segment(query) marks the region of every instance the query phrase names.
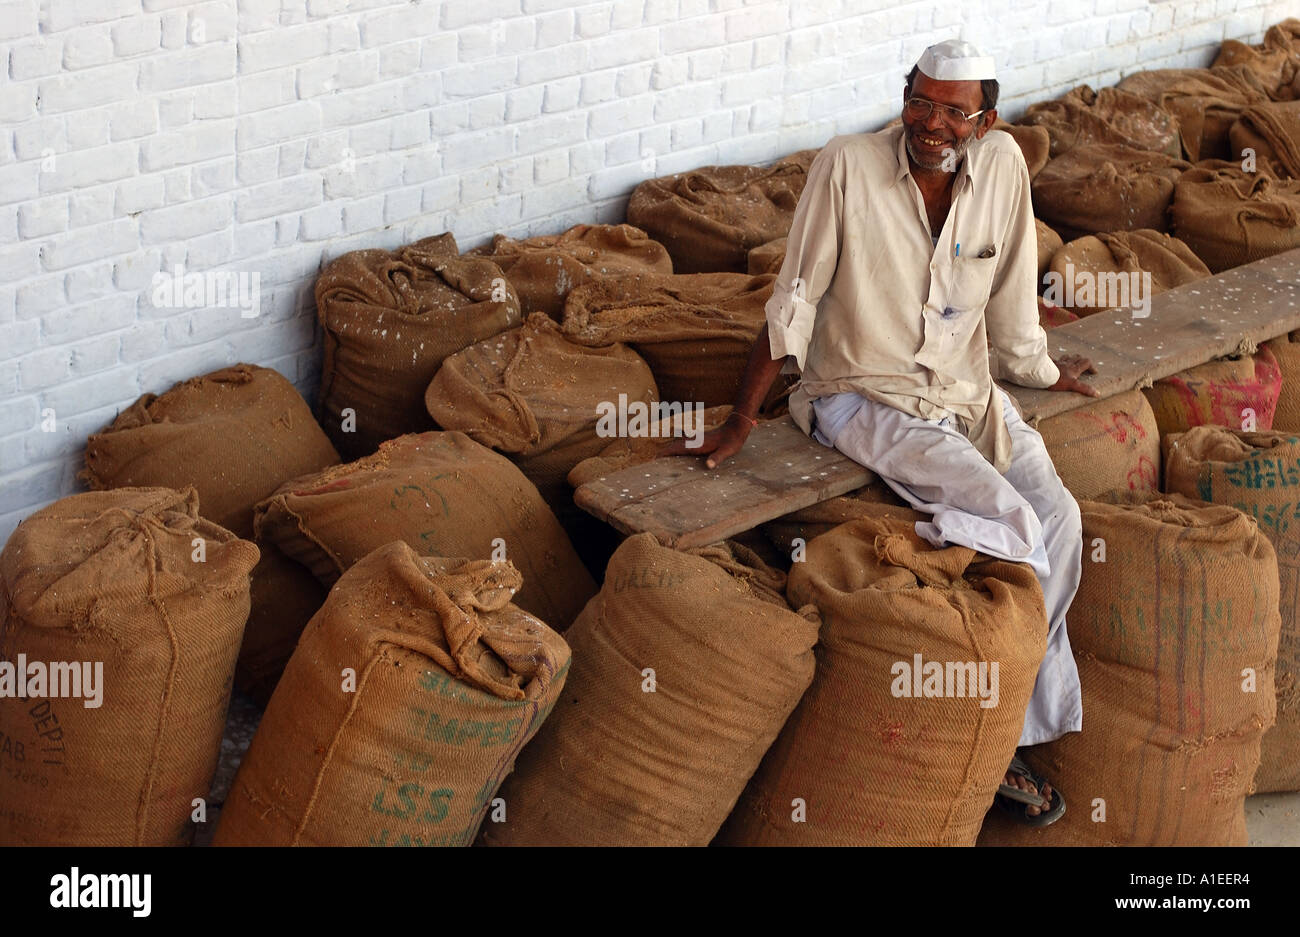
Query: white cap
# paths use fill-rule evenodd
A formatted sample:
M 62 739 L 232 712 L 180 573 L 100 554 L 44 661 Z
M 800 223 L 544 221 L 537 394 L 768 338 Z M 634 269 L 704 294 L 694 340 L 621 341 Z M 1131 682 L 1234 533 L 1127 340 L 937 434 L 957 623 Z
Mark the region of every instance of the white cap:
M 994 57 L 982 55 L 971 43 L 954 39 L 932 45 L 923 52 L 917 63 L 920 72 L 933 80 L 943 81 L 980 80 L 996 78 Z

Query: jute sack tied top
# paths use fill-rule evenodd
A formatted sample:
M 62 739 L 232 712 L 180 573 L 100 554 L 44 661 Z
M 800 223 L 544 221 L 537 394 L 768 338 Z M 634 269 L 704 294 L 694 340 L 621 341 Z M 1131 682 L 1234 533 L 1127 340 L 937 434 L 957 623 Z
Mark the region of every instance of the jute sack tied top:
M 1175 184 L 1183 172 L 1191 168 L 1189 163 L 1167 155 L 1117 144 L 1085 144 L 1074 147 L 1061 156 L 1050 161 L 1032 182 L 1032 195 L 1036 215 L 1048 223 L 1067 241 L 1087 234 L 1144 229 L 1168 230 L 1167 215 Z
M 1252 46 L 1233 39 L 1225 39 L 1212 66 L 1243 66 L 1253 72 L 1274 101 L 1288 101 L 1300 98 L 1300 19 L 1290 18 L 1268 28 L 1261 44 Z
M 768 167 L 744 165 L 712 166 L 645 181 L 634 189 L 627 207 L 627 222 L 647 232 L 651 238 L 663 244 L 672 258 L 674 272 L 682 274 L 724 272 L 743 273 L 747 268 L 747 253 L 752 248 L 787 235 L 817 149 L 797 152 Z
M 1220 66 L 1209 69 L 1160 69 L 1135 72 L 1118 83 L 1118 89 L 1146 98 L 1177 119 L 1184 155 L 1192 162 L 1208 158 L 1231 159 L 1229 130 L 1244 108 L 1270 100 L 1268 93 L 1257 77 L 1243 66 Z
M 1017 124 L 1044 128 L 1050 136 L 1050 156 L 1054 158 L 1081 144 L 1119 144 L 1162 153 L 1177 158 L 1182 156 L 1177 120 L 1147 99 L 1116 88 L 1104 88 L 1097 92 L 1086 84 L 1078 86 L 1059 99 L 1030 105 Z
M 604 278 L 573 290 L 566 304 L 563 331 L 572 341 L 598 347 L 621 342 L 629 345 L 651 366 L 662 400 L 680 403 L 702 403 L 706 408 L 733 403 L 753 344 L 766 321 L 765 304 L 772 294 L 775 275 L 751 276 L 733 273 L 670 275 L 633 275 Z M 773 394 L 781 384 L 774 382 Z
M 1049 269 L 1052 257 L 1063 244 L 1062 238 L 1049 225 L 1035 217 L 1035 226 L 1037 241 L 1038 275 L 1040 279 L 1040 292 L 1041 290 L 1042 276 Z
M 446 233 L 393 250 L 370 249 L 346 253 L 325 267 L 315 285 L 317 312 L 325 334 L 320 396 L 321 421 L 344 457 L 353 458 L 372 453 L 382 441 L 408 433 L 434 429 L 424 406 L 424 393 L 442 361 L 452 353 L 521 323 L 519 299 L 498 265 L 482 257 L 460 257 L 453 235 Z
M 1281 103 L 1260 104 L 1246 109 L 1229 130 L 1233 153 L 1240 154 L 1250 149 L 1259 157 L 1264 157 L 1282 173 L 1293 178 L 1300 177 L 1300 100 Z
M 94 490 L 146 485 L 197 489 L 201 515 L 245 539 L 253 539 L 253 507 L 289 479 L 338 464 L 340 458 L 297 390 L 278 371 L 241 363 L 179 383 L 160 396 L 146 393 L 109 426 L 87 440 L 83 480 Z M 325 597 L 272 547 L 263 546 L 261 559 L 252 574 L 252 605 L 236 672 L 237 685 L 264 704 L 302 629 Z
M 26 663 L 27 686 L 7 686 L 0 696 L 4 770 L 0 774 L 0 844 L 87 846 L 187 845 L 193 837 L 193 798 L 206 798 L 219 754 L 235 663 L 249 606 L 249 573 L 259 557 L 255 546 L 201 517 L 194 489 L 126 488 L 69 496 L 31 515 L 20 524 L 0 554 L 0 662 Z M 33 662 L 47 673 L 39 689 L 33 679 Z
M 1203 425 L 1215 425 L 1241 427 L 1253 421 L 1256 430 L 1271 430 L 1282 383 L 1282 375 L 1276 360 L 1267 347 L 1261 347 L 1252 355 L 1223 358 L 1200 365 L 1155 382 L 1153 386 L 1142 390 L 1152 407 L 1161 436 Z
M 468 845 L 474 838 L 501 783 L 558 698 L 569 665 L 570 651 L 561 636 L 510 602 L 522 581 L 512 564 L 419 556 L 403 543 L 390 543 L 369 554 L 342 576 L 307 629 L 269 705 L 224 806 L 214 845 Z
M 915 534 L 912 520 L 865 518 L 842 525 L 808 543 L 806 560 L 792 565 L 786 594 L 793 605 L 813 604 L 823 616 L 814 681 L 763 762 L 718 840 L 737 845 L 973 845 L 985 814 L 1013 756 L 1046 644 L 1047 625 L 1041 589 L 1029 566 L 988 559 L 963 546 L 935 550 Z
M 749 275 L 754 276 L 766 274 L 779 274 L 785 258 L 787 247 L 787 237 L 781 237 L 752 248 L 747 254 L 747 271 Z
M 571 289 L 599 276 L 620 273 L 648 272 L 669 274 L 673 272 L 672 261 L 663 245 L 653 240 L 643 231 L 629 224 L 607 225 L 579 224 L 557 235 L 542 235 L 517 241 L 498 233 L 489 245 L 467 251 L 465 257 L 485 257 L 498 265 L 518 295 L 523 316 L 539 311 L 558 321 L 562 318 L 564 301 Z
M 1083 730 L 1024 751 L 1030 765 L 1059 784 L 1070 804 L 1063 818 L 1041 830 L 1025 827 L 996 811 L 990 814 L 979 842 L 983 845 L 1247 845 L 1244 803 L 1259 761 L 1260 736 L 1274 720 L 1274 671 L 1279 627 L 1277 565 L 1272 547 L 1253 521 L 1234 509 L 1174 497 L 1131 506 L 1081 502 L 1084 550 L 1081 585 L 1068 614 L 1069 632 L 1082 683 Z
M 813 610 L 792 611 L 781 594 L 785 578 L 735 542 L 680 552 L 659 545 L 650 533 L 629 536 L 610 560 L 604 586 L 565 635 L 575 654 L 572 673 L 549 723 L 520 758 L 517 771 L 500 790 L 507 808 L 507 823 L 484 825 L 484 841 L 494 845 L 706 845 L 721 825 L 767 749 L 812 679 L 818 621 Z
M 1260 172 L 1244 173 L 1238 163 L 1216 162 L 1190 170 L 1179 179 L 1171 205 L 1172 231 L 1215 273 L 1300 246 L 1300 179 L 1277 179 L 1269 170 L 1266 158 L 1259 161 Z
M 1255 777 L 1256 792 L 1300 790 L 1300 497 L 1300 436 L 1280 432 L 1248 433 L 1216 427 L 1196 427 L 1185 433 L 1165 436 L 1166 490 L 1218 504 L 1230 505 L 1254 518 L 1275 549 L 1279 568 L 1281 620 L 1275 686 L 1277 705 L 1277 723 L 1264 734 L 1261 743 L 1261 762 Z
M 1141 391 L 1134 390 L 1087 404 L 1041 421 L 1037 427 L 1062 482 L 1075 498 L 1094 498 L 1110 490 L 1147 495 L 1160 490 L 1160 438 L 1154 412 Z
M 448 357 L 429 386 L 425 400 L 430 414 L 443 428 L 464 432 L 475 441 L 510 456 L 554 508 L 570 497 L 565 477 L 576 464 L 606 448 L 619 428 L 618 412 L 630 413 L 653 406 L 659 394 L 650 368 L 636 352 L 622 343 L 592 347 L 569 340 L 554 320 L 536 312 L 522 325 Z
M 375 455 L 286 483 L 278 492 L 258 506 L 257 527 L 259 539 L 276 544 L 285 554 L 308 568 L 325 586 L 332 586 L 343 572 L 378 547 L 398 539 L 426 555 L 510 559 L 524 576 L 524 586 L 516 602 L 558 630 L 565 629 L 597 589 L 562 528 L 535 488 L 509 460 L 455 431 L 403 436 L 383 444 Z
M 1107 232 L 1083 237 L 1062 245 L 1052 256 L 1050 266 L 1053 277 L 1046 280 L 1048 298 L 1061 303 L 1081 317 L 1120 308 L 1135 308 L 1151 297 L 1174 287 L 1209 277 L 1210 271 L 1185 243 L 1158 230 Z M 1052 279 L 1059 284 L 1059 296 L 1052 294 Z

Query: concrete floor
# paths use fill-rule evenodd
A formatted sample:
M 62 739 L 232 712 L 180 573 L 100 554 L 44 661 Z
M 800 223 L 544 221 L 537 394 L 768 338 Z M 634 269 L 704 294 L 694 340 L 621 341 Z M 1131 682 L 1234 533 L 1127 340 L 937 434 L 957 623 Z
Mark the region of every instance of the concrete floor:
M 220 759 L 209 797 L 209 822 L 198 830 L 195 840 L 196 847 L 209 845 L 221 809 L 241 760 L 251 742 L 261 716 L 261 709 L 249 698 L 236 690 L 232 698 Z M 1300 846 L 1300 792 L 1279 794 L 1261 794 L 1247 798 L 1245 806 L 1250 846 Z

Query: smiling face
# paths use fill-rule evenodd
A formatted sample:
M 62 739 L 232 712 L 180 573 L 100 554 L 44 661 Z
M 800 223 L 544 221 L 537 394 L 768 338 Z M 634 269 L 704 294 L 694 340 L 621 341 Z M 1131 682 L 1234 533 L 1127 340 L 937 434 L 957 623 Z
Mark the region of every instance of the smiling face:
M 932 171 L 943 169 L 947 159 L 949 168 L 958 165 L 972 141 L 983 136 L 996 118 L 996 111 L 990 110 L 964 126 L 953 126 L 935 107 L 924 120 L 911 119 L 905 107 L 902 116 L 907 150 L 915 168 Z M 909 91 L 905 89 L 904 102 L 909 96 L 924 98 L 935 103 L 949 105 L 969 115 L 981 110 L 982 96 L 980 82 L 976 80 L 958 81 L 938 81 L 918 72 Z

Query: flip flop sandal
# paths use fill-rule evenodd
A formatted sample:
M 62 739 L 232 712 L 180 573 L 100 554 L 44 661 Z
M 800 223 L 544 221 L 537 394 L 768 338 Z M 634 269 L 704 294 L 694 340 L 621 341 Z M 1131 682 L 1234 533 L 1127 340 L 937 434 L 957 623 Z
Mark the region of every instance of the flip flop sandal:
M 1044 798 L 1037 794 L 1031 794 L 1012 785 L 1000 784 L 995 799 L 1001 808 L 1015 818 L 1018 822 L 1031 827 L 1043 827 L 1054 822 L 1064 815 L 1066 807 L 1065 802 L 1059 791 L 1054 788 L 1052 792 L 1052 801 L 1043 812 L 1036 816 L 1029 816 L 1026 812 L 1026 806 L 1044 807 Z M 1014 756 L 1008 771 L 1030 781 L 1039 791 L 1047 783 L 1045 778 L 1034 775 L 1031 768 L 1018 756 Z

